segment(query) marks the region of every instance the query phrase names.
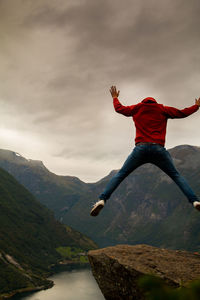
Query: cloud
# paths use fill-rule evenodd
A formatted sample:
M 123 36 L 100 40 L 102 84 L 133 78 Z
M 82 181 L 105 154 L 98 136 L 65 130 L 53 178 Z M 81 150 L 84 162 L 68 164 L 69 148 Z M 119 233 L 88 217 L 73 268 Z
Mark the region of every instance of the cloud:
M 22 138 L 27 142 L 27 133 L 38 141 L 35 152 L 26 145 L 26 155 L 36 155 L 32 158 L 42 159 L 53 168 L 54 173 L 64 172 L 64 167 L 71 175 L 80 176 L 72 172 L 81 169 L 81 175 L 89 180 L 89 174 L 83 175 L 85 166 L 91 167 L 92 178 L 99 178 L 109 172 L 109 168 L 118 168 L 133 145 L 134 133 L 132 121 L 116 114 L 113 109 L 109 89 L 111 85 L 116 84 L 120 90 L 120 98 L 125 105 L 140 101 L 147 96 L 153 96 L 161 103 L 181 108 L 193 105 L 195 97 L 199 97 L 199 53 L 200 49 L 199 32 L 199 13 L 200 4 L 198 0 L 170 0 L 162 1 L 154 0 L 142 1 L 136 0 L 118 1 L 104 0 L 98 1 L 88 0 L 60 1 L 34 0 L 0 0 L 0 101 L 2 109 L 2 126 L 10 131 L 14 127 L 20 134 L 19 145 L 17 150 L 17 133 L 14 145 L 12 139 L 6 142 L 2 141 L 2 146 L 14 146 L 17 152 L 23 152 Z M 198 118 L 192 115 L 190 120 L 171 122 L 168 127 L 168 146 L 189 142 L 198 145 L 200 141 L 192 131 L 193 126 L 197 126 Z M 187 136 L 180 138 L 180 130 L 187 132 Z M 191 131 L 188 131 L 188 121 L 191 125 Z

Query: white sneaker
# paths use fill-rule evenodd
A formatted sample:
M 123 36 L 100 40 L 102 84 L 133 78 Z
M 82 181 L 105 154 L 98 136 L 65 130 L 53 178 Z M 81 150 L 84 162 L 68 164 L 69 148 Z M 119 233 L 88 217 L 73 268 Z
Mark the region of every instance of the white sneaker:
M 196 208 L 199 212 L 200 210 L 200 202 L 198 201 L 194 201 L 193 204 L 194 208 Z
M 105 205 L 105 201 L 104 200 L 100 200 L 94 204 L 92 209 L 90 213 L 91 216 L 97 216 L 101 210 L 104 206 Z

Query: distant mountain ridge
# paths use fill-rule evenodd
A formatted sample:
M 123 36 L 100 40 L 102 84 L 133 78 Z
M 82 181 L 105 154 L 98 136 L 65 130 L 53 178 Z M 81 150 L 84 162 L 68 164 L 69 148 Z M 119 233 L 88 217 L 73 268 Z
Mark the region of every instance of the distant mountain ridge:
M 15 152 L 7 150 L 0 149 L 0 167 L 1 167 L 11 174 L 33 194 L 35 195 L 38 200 L 52 210 L 55 214 L 58 219 L 62 213 L 62 212 L 67 210 L 78 201 L 79 201 L 83 193 L 86 193 L 90 190 L 86 184 L 76 177 L 70 176 L 59 176 L 49 171 L 42 162 L 43 161 L 27 159 L 23 157 L 19 154 Z
M 112 171 L 108 176 L 95 183 L 84 183 L 75 177 L 69 176 L 58 176 L 50 172 L 44 167 L 37 167 L 30 163 L 25 166 L 24 163 L 19 164 L 19 157 L 15 154 L 13 160 L 7 159 L 0 150 L 0 166 L 4 168 L 13 175 L 36 196 L 36 198 L 55 212 L 57 218 L 63 222 L 88 235 L 101 246 L 105 246 L 122 243 L 136 244 L 145 243 L 155 246 L 160 246 L 173 249 L 200 250 L 200 236 L 199 232 L 200 224 L 200 215 L 188 202 L 186 198 L 171 179 L 164 173 L 154 165 L 148 164 L 142 166 L 129 175 L 113 194 L 103 210 L 97 218 L 93 218 L 89 216 L 91 203 L 97 201 L 97 197 L 101 193 L 109 179 L 113 176 L 116 171 Z M 169 150 L 177 168 L 188 181 L 197 195 L 200 195 L 200 186 L 199 182 L 200 174 L 200 147 L 188 145 L 180 145 Z

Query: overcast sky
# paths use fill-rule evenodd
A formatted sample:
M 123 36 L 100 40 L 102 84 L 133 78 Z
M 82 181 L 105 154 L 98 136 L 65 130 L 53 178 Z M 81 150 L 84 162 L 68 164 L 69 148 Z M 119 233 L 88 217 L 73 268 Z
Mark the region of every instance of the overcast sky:
M 57 174 L 77 176 L 85 182 L 94 182 L 105 176 L 113 169 L 119 169 L 134 145 L 135 131 L 132 120 L 118 114 L 114 111 L 109 89 L 111 85 L 116 85 L 120 92 L 120 100 L 125 106 L 139 102 L 147 96 L 153 97 L 161 104 L 183 108 L 193 105 L 196 98 L 200 96 L 200 0 L 194 0 L 68 0 L 0 0 L 0 148 L 15 151 L 27 158 L 41 160 L 49 170 Z M 200 146 L 200 110 L 186 119 L 169 120 L 166 145 L 168 149 L 181 144 L 188 144 Z

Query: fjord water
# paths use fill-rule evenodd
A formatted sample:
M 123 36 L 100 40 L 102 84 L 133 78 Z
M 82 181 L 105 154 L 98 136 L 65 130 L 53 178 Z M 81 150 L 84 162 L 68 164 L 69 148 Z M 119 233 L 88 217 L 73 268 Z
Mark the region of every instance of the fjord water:
M 53 280 L 55 285 L 50 289 L 33 293 L 27 296 L 16 298 L 14 299 L 27 300 L 95 300 L 101 300 L 105 299 L 102 294 L 95 280 L 92 275 L 91 270 L 87 269 L 82 270 L 75 270 L 62 272 L 55 275 L 49 278 L 49 279 Z

